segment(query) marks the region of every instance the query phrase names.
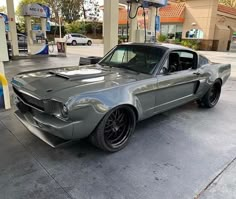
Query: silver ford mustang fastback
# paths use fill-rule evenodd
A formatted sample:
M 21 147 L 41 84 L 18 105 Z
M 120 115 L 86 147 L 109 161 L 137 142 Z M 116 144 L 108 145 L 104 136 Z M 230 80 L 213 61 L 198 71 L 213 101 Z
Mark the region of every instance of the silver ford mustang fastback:
M 67 141 L 88 138 L 96 146 L 106 151 L 113 152 L 120 150 L 127 145 L 129 139 L 135 129 L 136 123 L 157 114 L 192 101 L 196 101 L 201 106 L 208 108 L 214 107 L 217 103 L 220 97 L 222 86 L 230 76 L 231 70 L 231 64 L 224 64 L 212 63 L 205 57 L 187 48 L 175 45 L 165 44 L 147 44 L 129 43 L 116 46 L 97 65 L 79 66 L 33 71 L 18 74 L 12 81 L 13 88 L 16 95 L 16 104 L 18 108 L 16 114 L 20 121 L 35 135 L 53 147 L 59 146 Z

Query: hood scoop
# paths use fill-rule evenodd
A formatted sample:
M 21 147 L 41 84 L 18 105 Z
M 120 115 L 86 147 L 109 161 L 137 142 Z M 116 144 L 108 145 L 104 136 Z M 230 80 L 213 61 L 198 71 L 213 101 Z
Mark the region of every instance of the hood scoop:
M 95 78 L 102 77 L 100 76 L 105 76 L 111 74 L 111 72 L 103 72 L 102 70 L 94 69 L 77 69 L 79 70 L 57 71 L 49 71 L 49 73 L 59 77 L 64 78 L 71 81 L 80 80 Z

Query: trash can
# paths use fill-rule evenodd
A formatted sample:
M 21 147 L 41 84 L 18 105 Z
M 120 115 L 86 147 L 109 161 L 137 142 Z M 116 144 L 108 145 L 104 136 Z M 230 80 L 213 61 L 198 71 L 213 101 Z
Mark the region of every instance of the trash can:
M 4 109 L 5 108 L 4 99 L 3 88 L 1 84 L 0 85 L 0 109 Z
M 82 57 L 81 56 L 79 65 L 89 65 L 98 63 L 102 58 L 103 57 L 90 56 L 88 57 Z

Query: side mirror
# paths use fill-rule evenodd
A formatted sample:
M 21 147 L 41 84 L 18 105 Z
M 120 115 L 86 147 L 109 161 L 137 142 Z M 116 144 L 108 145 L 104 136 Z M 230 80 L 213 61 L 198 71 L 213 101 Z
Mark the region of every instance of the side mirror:
M 167 74 L 169 73 L 168 68 L 164 67 L 162 69 L 162 73 L 166 75 Z

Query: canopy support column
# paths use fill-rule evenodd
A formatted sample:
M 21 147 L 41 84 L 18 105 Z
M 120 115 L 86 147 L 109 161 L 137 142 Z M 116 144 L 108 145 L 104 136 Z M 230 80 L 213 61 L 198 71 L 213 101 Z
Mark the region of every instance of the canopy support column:
M 118 25 L 119 7 L 119 1 L 117 0 L 104 0 L 104 54 L 108 53 L 112 48 L 118 44 Z

